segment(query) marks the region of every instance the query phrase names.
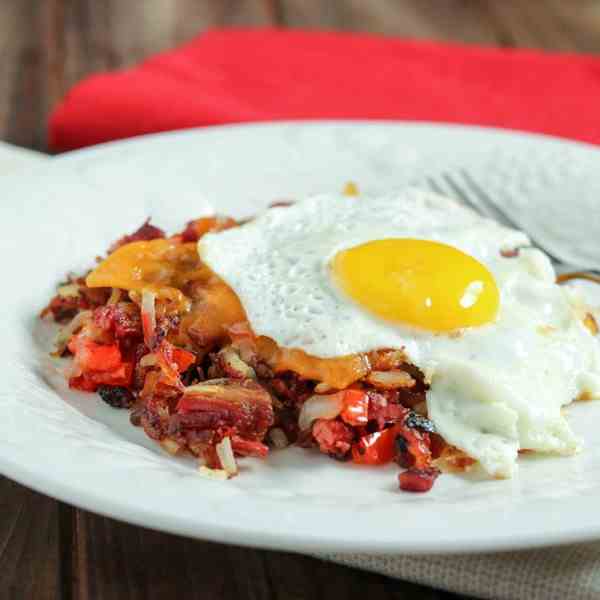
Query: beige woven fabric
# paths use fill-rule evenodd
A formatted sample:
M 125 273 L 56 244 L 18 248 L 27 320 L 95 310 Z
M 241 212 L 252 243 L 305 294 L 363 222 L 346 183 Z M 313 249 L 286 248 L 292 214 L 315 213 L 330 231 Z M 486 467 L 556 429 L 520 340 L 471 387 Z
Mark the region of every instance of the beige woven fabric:
M 593 600 L 600 599 L 600 542 L 515 552 L 450 556 L 378 556 L 363 554 L 322 554 L 317 557 L 338 563 L 433 587 L 486 599 L 501 600 Z
M 446 556 L 379 556 L 364 554 L 320 554 L 318 558 L 429 586 L 482 598 L 498 600 L 600 600 L 600 542 L 562 547 L 497 554 Z M 0 174 L 19 168 L 24 168 L 47 157 L 0 142 Z

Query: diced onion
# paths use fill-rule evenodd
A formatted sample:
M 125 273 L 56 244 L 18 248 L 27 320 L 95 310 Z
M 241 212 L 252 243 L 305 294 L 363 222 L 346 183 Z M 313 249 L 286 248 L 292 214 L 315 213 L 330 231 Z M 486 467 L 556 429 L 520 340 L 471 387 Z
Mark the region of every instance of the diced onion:
M 86 310 L 78 313 L 67 325 L 60 329 L 55 340 L 55 353 L 58 355 L 62 355 L 71 337 L 86 323 L 92 318 L 92 311 Z
M 305 401 L 301 408 L 298 421 L 299 427 L 301 431 L 307 430 L 311 426 L 313 421 L 319 419 L 332 419 L 338 416 L 343 408 L 343 392 L 329 395 L 313 395 Z
M 162 440 L 161 439 L 160 444 L 169 454 L 174 455 L 180 450 L 180 445 L 174 440 L 170 438 L 166 438 Z
M 70 283 L 59 287 L 56 294 L 62 298 L 77 298 L 79 295 L 79 285 L 74 283 Z
M 153 353 L 152 353 L 144 355 L 139 362 L 139 366 L 143 368 L 154 366 L 157 364 L 157 358 L 155 354 Z
M 75 360 L 71 360 L 67 365 L 62 371 L 64 376 L 67 380 L 78 377 L 84 372 L 80 364 Z
M 243 361 L 235 350 L 230 346 L 222 349 L 217 355 L 217 363 L 225 373 L 227 376 L 237 378 L 249 378 L 256 379 L 256 374 L 253 368 Z
M 148 290 L 143 290 L 142 295 L 141 310 L 143 331 L 145 344 L 149 347 L 152 347 L 155 335 L 156 322 L 155 303 L 156 295 L 152 292 Z
M 184 388 L 184 394 L 202 394 L 208 392 L 209 394 L 214 392 L 214 388 L 211 386 L 216 386 L 226 384 L 229 380 L 226 378 L 218 378 L 216 379 L 211 379 L 203 381 L 203 382 L 191 385 Z
M 229 477 L 227 472 L 221 469 L 211 469 L 203 465 L 198 468 L 198 473 L 203 476 L 209 479 L 218 480 L 227 480 Z
M 414 386 L 416 382 L 408 372 L 397 370 L 391 370 L 389 371 L 372 371 L 366 378 L 367 382 L 378 388 L 385 389 L 410 388 Z
M 111 305 L 115 304 L 119 302 L 122 294 L 120 289 L 118 288 L 112 288 L 111 295 L 107 301 L 107 305 Z
M 236 475 L 238 471 L 237 465 L 229 437 L 224 437 L 222 441 L 215 446 L 215 449 L 223 470 L 230 476 Z
M 319 383 L 315 386 L 314 391 L 318 394 L 324 394 L 328 392 L 332 391 L 333 388 L 327 384 L 323 382 L 322 382 L 320 383 Z

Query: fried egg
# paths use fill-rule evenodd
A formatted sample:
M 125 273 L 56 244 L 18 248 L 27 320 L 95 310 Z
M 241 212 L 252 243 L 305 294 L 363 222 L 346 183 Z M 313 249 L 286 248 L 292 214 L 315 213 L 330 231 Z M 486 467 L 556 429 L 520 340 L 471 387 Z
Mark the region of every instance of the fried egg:
M 205 236 L 199 243 L 200 257 L 237 293 L 255 333 L 272 338 L 280 347 L 300 349 L 315 357 L 332 358 L 384 348 L 402 348 L 409 359 L 425 373 L 430 386 L 427 396 L 428 414 L 445 440 L 475 458 L 492 477 L 512 476 L 519 449 L 565 454 L 575 453 L 582 445 L 561 413 L 561 407 L 581 396 L 600 397 L 600 344 L 583 323 L 585 308 L 576 292 L 556 285 L 552 264 L 543 252 L 531 247 L 526 235 L 484 218 L 447 198 L 411 188 L 395 195 L 383 197 L 319 195 L 285 208 L 273 208 L 241 227 Z

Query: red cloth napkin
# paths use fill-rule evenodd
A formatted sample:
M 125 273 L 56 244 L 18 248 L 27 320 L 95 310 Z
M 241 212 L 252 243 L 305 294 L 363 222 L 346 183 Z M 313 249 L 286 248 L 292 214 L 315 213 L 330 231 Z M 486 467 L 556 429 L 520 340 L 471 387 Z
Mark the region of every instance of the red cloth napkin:
M 358 34 L 272 30 L 216 30 L 205 33 L 181 48 L 158 55 L 129 70 L 92 76 L 73 88 L 55 110 L 50 119 L 49 144 L 55 150 L 66 150 L 145 133 L 223 123 L 289 119 L 384 119 L 421 120 L 488 125 L 533 131 L 600 143 L 600 58 L 588 55 L 552 54 L 405 40 Z

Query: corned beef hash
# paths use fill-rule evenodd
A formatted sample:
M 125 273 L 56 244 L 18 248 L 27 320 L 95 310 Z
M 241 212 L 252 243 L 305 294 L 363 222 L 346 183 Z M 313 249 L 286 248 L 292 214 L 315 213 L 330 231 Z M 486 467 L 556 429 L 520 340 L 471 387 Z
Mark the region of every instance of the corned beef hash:
M 130 409 L 130 420 L 171 454 L 188 453 L 198 458 L 202 473 L 222 479 L 237 474 L 237 456 L 267 457 L 271 449 L 295 443 L 359 465 L 380 465 L 394 461 L 400 466 L 399 483 L 402 490 L 429 491 L 441 470 L 465 470 L 477 464 L 492 477 L 511 477 L 521 450 L 570 455 L 582 445 L 562 415 L 562 407 L 574 400 L 600 396 L 600 351 L 597 322 L 574 290 L 558 285 L 551 262 L 540 250 L 532 248 L 526 235 L 483 218 L 451 200 L 414 188 L 386 198 L 344 194 L 312 197 L 290 205 L 275 205 L 254 219 L 241 223 L 226 217 L 202 218 L 189 222 L 182 232 L 170 237 L 149 222 L 112 245 L 104 259 L 84 277 L 70 277 L 42 313 L 65 325 L 57 338 L 56 356 L 70 356 L 69 386 L 97 394 L 112 407 Z

